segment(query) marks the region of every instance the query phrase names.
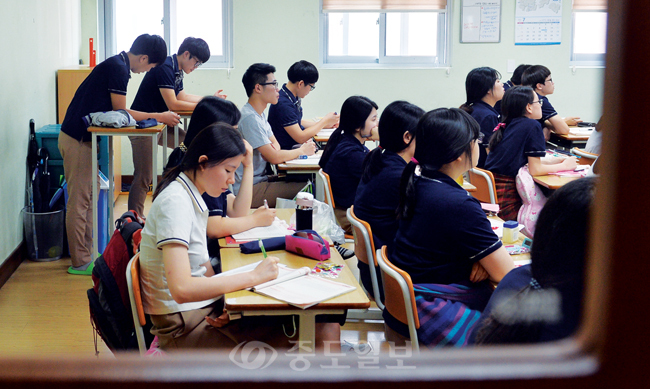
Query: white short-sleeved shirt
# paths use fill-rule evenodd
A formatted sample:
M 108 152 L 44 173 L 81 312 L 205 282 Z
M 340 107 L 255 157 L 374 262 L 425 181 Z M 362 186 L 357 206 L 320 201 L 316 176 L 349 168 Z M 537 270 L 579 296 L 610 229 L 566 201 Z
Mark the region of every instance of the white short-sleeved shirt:
M 253 184 L 256 184 L 266 179 L 265 172 L 267 164 L 258 148 L 271 143 L 270 137 L 274 136 L 272 129 L 264 114 L 258 114 L 248 101 L 241 109 L 241 117 L 238 128 L 244 139 L 249 142 L 253 150 L 253 157 L 254 179 Z M 238 193 L 239 186 L 243 175 L 243 165 L 240 165 L 236 171 L 236 183 L 233 185 L 235 193 Z
M 182 244 L 188 248 L 189 262 L 192 277 L 203 277 L 207 269 L 201 265 L 209 261 L 207 246 L 207 223 L 209 211 L 197 188 L 185 174 L 181 173 L 178 178 L 160 193 L 153 203 L 148 215 L 142 234 L 140 253 L 141 278 L 144 309 L 146 313 L 160 315 L 192 310 L 204 307 L 217 300 L 217 298 L 198 302 L 178 304 L 172 297 L 167 284 L 162 253 L 162 247 L 169 243 Z

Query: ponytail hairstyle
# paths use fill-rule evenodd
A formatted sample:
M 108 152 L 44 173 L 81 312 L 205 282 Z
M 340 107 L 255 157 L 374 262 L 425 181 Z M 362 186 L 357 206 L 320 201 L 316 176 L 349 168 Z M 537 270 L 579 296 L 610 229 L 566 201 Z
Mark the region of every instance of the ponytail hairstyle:
M 188 146 L 199 132 L 209 125 L 218 122 L 222 122 L 236 127 L 240 119 L 241 115 L 239 110 L 233 102 L 214 96 L 206 96 L 200 100 L 193 111 L 184 141 L 181 146 L 175 148 L 170 155 L 165 170 L 166 171 L 180 164 L 183 157 Z
M 462 155 L 466 155 L 470 161 L 472 157 L 473 142 L 478 140 L 480 133 L 480 124 L 465 111 L 455 108 L 439 108 L 427 113 L 419 120 L 416 131 L 417 142 L 414 157 L 418 163 L 411 161 L 404 170 L 400 184 L 400 201 L 398 211 L 398 217 L 407 219 L 412 217 L 416 201 L 415 194 L 415 167 L 420 166 L 421 174 L 426 176 L 441 169 L 445 165 L 452 162 Z
M 535 93 L 531 87 L 525 86 L 514 86 L 506 91 L 502 100 L 501 110 L 502 114 L 502 124 L 498 125 L 496 131 L 490 139 L 489 145 L 489 149 L 492 150 L 500 143 L 503 138 L 503 133 L 505 129 L 514 119 L 525 116 L 526 112 L 526 107 L 534 101 Z
M 489 67 L 481 67 L 471 70 L 467 75 L 465 84 L 466 94 L 466 102 L 459 108 L 471 114 L 473 111 L 472 105 L 477 102 L 482 100 L 482 99 L 489 91 L 493 89 L 496 81 L 502 77 L 497 70 Z
M 324 168 L 335 149 L 340 142 L 343 134 L 348 135 L 354 135 L 357 131 L 365 126 L 365 123 L 373 109 L 378 109 L 377 103 L 364 96 L 350 96 L 343 104 L 341 109 L 339 126 L 332 134 L 329 139 L 319 162 L 320 167 Z
M 192 141 L 179 165 L 167 170 L 158 185 L 153 196 L 154 200 L 166 187 L 178 177 L 181 172 L 190 172 L 195 173 L 199 166 L 208 167 L 220 164 L 226 159 L 245 154 L 246 151 L 242 135 L 230 125 L 223 123 L 216 123 L 210 125 L 198 133 Z M 207 161 L 199 163 L 199 158 L 204 155 L 207 157 Z
M 384 165 L 382 158 L 383 149 L 398 153 L 408 147 L 410 143 L 404 143 L 404 133 L 408 132 L 412 135 L 411 143 L 415 138 L 415 134 L 418 121 L 424 114 L 424 110 L 413 104 L 403 101 L 397 101 L 390 103 L 383 111 L 379 123 L 379 129 L 380 145 L 371 151 L 364 159 L 362 181 L 366 183 L 383 169 Z

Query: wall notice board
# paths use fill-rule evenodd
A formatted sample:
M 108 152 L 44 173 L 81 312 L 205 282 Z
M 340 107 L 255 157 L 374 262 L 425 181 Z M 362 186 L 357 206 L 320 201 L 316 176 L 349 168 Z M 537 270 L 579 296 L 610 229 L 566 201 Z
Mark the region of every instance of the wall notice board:
M 500 42 L 500 30 L 501 0 L 463 0 L 462 3 L 461 43 L 477 43 Z

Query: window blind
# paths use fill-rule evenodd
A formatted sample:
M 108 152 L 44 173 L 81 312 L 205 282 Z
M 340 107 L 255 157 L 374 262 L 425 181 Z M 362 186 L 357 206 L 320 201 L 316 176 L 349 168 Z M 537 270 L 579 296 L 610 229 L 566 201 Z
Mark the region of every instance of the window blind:
M 371 12 L 375 11 L 392 12 L 436 11 L 443 10 L 446 8 L 447 0 L 322 0 L 322 8 L 323 12 Z
M 606 11 L 607 9 L 607 0 L 573 0 L 573 10 L 583 11 L 587 10 L 591 10 Z

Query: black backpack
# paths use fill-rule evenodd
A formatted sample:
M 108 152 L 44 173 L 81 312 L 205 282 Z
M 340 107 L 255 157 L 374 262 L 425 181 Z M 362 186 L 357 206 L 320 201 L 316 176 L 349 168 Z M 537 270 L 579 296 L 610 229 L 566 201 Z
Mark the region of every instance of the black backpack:
M 135 334 L 126 278 L 126 270 L 129 261 L 138 250 L 141 238 L 141 232 L 144 223 L 134 210 L 123 213 L 120 219 L 116 220 L 116 228 L 102 255 L 96 260 L 92 274 L 93 287 L 87 291 L 89 303 L 91 323 L 95 331 L 95 347 L 97 355 L 97 333 L 113 352 L 134 349 L 138 349 L 137 339 Z M 144 329 L 146 343 L 148 348 L 152 341 L 154 336 L 150 334 L 151 323 L 147 316 L 147 323 Z

